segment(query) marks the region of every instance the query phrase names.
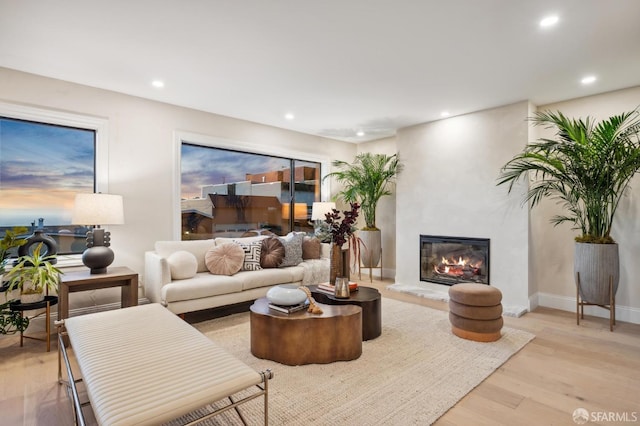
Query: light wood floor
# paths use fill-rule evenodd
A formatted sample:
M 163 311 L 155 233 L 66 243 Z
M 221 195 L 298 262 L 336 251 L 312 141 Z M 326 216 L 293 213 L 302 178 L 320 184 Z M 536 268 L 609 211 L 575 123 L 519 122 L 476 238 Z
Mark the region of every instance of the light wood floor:
M 536 338 L 438 420 L 437 425 L 574 425 L 572 414 L 576 408 L 583 408 L 604 420 L 588 423 L 607 425 L 640 423 L 640 325 L 619 322 L 613 333 L 608 330 L 608 319 L 588 317 L 577 327 L 574 314 L 545 308 L 540 308 L 519 318 L 505 317 L 506 326 L 525 330 L 535 334 Z M 66 394 L 56 381 L 57 367 L 57 345 L 52 343 L 52 352 L 47 353 L 43 342 L 27 340 L 24 347 L 19 348 L 19 336 L 1 336 L 0 341 L 0 425 L 72 425 L 71 408 Z M 390 282 L 376 281 L 371 285 L 381 290 L 383 296 L 447 311 L 447 304 L 384 289 Z M 625 416 L 634 422 L 608 421 L 605 416 Z

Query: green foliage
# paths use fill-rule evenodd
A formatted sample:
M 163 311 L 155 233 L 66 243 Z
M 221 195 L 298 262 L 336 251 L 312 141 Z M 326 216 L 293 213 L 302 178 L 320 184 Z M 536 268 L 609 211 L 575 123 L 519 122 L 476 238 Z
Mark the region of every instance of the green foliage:
M 610 236 L 613 219 L 620 201 L 631 179 L 640 168 L 640 122 L 638 109 L 597 122 L 590 119 L 569 119 L 560 112 L 537 112 L 530 120 L 536 125 L 556 129 L 556 139 L 541 139 L 526 146 L 524 151 L 505 164 L 501 170 L 498 185 L 509 184 L 509 193 L 518 180 L 531 176 L 532 180 L 525 198 L 532 208 L 545 198 L 557 200 L 567 210 L 566 214 L 553 217 L 550 221 L 555 225 L 568 222 L 583 233 L 580 239 L 586 242 L 613 242 Z
M 380 197 L 391 194 L 390 185 L 395 183 L 395 179 L 401 171 L 402 167 L 397 154 L 391 155 L 363 153 L 356 156 L 353 164 L 338 160 L 333 161 L 333 166 L 342 169 L 326 175 L 324 179 L 333 177 L 344 186 L 343 190 L 336 195 L 347 203 L 360 203 L 367 228 L 376 229 L 376 208 Z
M 25 244 L 27 240 L 23 238 L 18 238 L 18 235 L 24 234 L 28 232 L 27 227 L 15 227 L 10 230 L 6 231 L 4 236 L 0 242 L 0 274 L 4 273 L 7 264 L 8 258 L 10 254 L 9 251 L 13 248 L 19 247 Z
M 0 334 L 13 334 L 17 332 L 22 332 L 26 330 L 29 324 L 29 317 L 21 317 L 21 316 L 19 311 L 11 311 L 10 304 L 15 300 L 10 300 L 4 303 L 0 303 Z
M 39 243 L 36 247 L 31 255 L 26 255 L 19 258 L 17 263 L 8 273 L 5 278 L 10 282 L 8 291 L 15 289 L 19 289 L 21 293 L 42 293 L 47 288 L 57 291 L 59 276 L 62 272 L 50 262 L 56 256 L 42 256 L 41 251 L 43 244 Z

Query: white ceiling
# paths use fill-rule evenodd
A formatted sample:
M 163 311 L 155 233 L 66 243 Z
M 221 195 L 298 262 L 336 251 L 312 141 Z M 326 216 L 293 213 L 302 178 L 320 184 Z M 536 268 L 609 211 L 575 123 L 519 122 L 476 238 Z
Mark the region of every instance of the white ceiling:
M 457 115 L 529 99 L 538 105 L 640 85 L 640 0 L 293 0 L 78 0 L 36 1 L 0 0 L 0 66 L 288 129 L 353 142 L 371 140 L 393 135 L 398 128 L 439 119 L 443 109 Z M 554 13 L 561 19 L 555 27 L 543 29 L 537 25 L 544 16 Z M 590 86 L 580 85 L 580 79 L 591 73 L 599 79 Z M 149 85 L 153 79 L 162 79 L 166 86 L 160 90 Z M 283 118 L 288 111 L 296 115 L 294 121 Z M 355 135 L 359 129 L 366 133 L 361 138 Z

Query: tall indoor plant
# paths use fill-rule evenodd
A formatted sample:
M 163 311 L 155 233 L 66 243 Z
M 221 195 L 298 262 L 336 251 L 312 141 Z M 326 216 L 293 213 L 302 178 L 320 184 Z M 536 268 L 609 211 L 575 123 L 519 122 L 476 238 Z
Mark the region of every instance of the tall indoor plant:
M 618 246 L 611 236 L 612 224 L 620 201 L 631 179 L 640 168 L 640 115 L 637 109 L 597 122 L 590 118 L 582 119 L 570 119 L 560 112 L 537 112 L 531 119 L 534 125 L 556 130 L 556 139 L 541 138 L 538 142 L 529 143 L 523 151 L 503 166 L 498 184 L 508 184 L 510 192 L 515 183 L 531 174 L 532 180 L 525 198 L 532 208 L 545 198 L 556 200 L 564 207 L 565 213 L 552 218 L 551 222 L 557 225 L 568 221 L 582 233 L 576 239 L 574 269 L 580 280 L 580 295 L 584 302 L 600 305 L 609 305 L 610 300 L 609 283 L 613 283 L 613 295 L 617 289 L 619 276 Z
M 380 231 L 376 225 L 376 211 L 378 202 L 383 196 L 391 194 L 391 186 L 402 169 L 402 165 L 397 154 L 390 155 L 382 154 L 362 153 L 356 156 L 352 164 L 337 159 L 331 164 L 339 170 L 328 174 L 325 178 L 333 177 L 343 185 L 343 190 L 336 195 L 349 203 L 357 202 L 361 205 L 361 209 L 365 222 L 365 227 L 359 231 L 359 236 L 363 243 L 365 249 L 361 253 L 361 262 L 364 267 L 376 267 L 380 261 L 381 245 L 381 238 Z

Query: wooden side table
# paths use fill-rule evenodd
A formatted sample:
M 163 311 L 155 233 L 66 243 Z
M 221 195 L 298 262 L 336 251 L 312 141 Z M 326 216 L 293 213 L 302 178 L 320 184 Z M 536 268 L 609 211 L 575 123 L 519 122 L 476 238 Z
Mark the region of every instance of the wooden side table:
M 23 347 L 23 342 L 24 338 L 29 338 L 29 339 L 45 341 L 47 345 L 47 352 L 51 351 L 50 350 L 50 307 L 58 303 L 58 297 L 54 296 L 50 296 L 46 295 L 44 300 L 32 303 L 22 303 L 18 300 L 10 304 L 10 309 L 13 311 L 19 311 L 22 318 L 25 311 L 45 309 L 45 314 L 46 326 L 45 324 L 46 335 L 44 339 L 24 335 L 24 331 L 20 331 L 20 347 Z M 32 319 L 42 315 L 42 312 L 29 318 Z
M 68 294 L 74 292 L 116 287 L 121 287 L 121 307 L 137 306 L 138 300 L 138 274 L 127 267 L 110 267 L 106 273 L 102 274 L 90 274 L 90 270 L 86 269 L 81 271 L 73 271 L 62 274 L 59 287 L 58 321 L 69 317 L 69 307 Z
M 352 292 L 349 298 L 345 299 L 337 298 L 318 289 L 318 285 L 312 285 L 308 287 L 317 302 L 330 305 L 356 305 L 362 307 L 362 341 L 374 339 L 380 336 L 382 331 L 381 306 L 381 295 L 377 289 L 369 287 L 359 286 L 358 291 Z

